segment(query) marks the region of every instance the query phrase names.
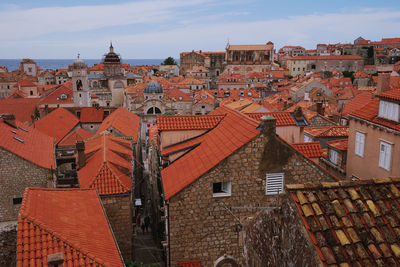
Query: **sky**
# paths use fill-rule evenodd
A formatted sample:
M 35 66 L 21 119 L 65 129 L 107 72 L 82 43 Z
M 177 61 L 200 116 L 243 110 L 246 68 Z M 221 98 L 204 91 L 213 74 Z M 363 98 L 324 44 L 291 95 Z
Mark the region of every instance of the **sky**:
M 31 58 L 36 59 L 68 59 L 75 58 L 79 52 L 82 58 L 91 59 L 101 58 L 108 50 L 111 40 L 116 52 L 126 59 L 161 59 L 171 56 L 179 59 L 179 52 L 196 50 L 209 51 L 224 51 L 227 44 L 262 44 L 272 40 L 277 50 L 285 45 L 300 45 L 308 49 L 314 49 L 317 43 L 348 43 L 360 36 L 370 40 L 380 40 L 381 38 L 400 37 L 400 0 L 344 0 L 328 1 L 324 0 L 312 1 L 286 0 L 275 1 L 265 0 L 136 0 L 73 0 L 65 1 L 43 0 L 0 0 L 0 58 L 7 59 Z

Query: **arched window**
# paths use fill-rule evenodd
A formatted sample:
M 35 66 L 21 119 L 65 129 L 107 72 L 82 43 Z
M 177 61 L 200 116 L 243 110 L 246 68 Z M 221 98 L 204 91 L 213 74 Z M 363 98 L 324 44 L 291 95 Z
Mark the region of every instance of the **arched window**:
M 146 113 L 149 114 L 161 114 L 161 110 L 157 107 L 152 107 L 148 109 Z

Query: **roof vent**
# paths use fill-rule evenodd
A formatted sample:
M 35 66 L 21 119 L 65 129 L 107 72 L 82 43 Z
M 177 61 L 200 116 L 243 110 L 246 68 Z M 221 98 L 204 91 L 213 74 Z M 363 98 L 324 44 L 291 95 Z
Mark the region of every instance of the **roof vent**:
M 17 127 L 20 129 L 28 133 L 30 132 L 26 129 L 22 127 Z
M 47 255 L 47 264 L 50 266 L 62 266 L 64 262 L 64 253 L 62 252 L 58 252 L 60 253 L 56 253 Z

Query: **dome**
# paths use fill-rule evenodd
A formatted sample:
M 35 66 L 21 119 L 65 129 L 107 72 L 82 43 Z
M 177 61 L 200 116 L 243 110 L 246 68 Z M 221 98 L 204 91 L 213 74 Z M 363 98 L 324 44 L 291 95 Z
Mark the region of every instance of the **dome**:
M 86 67 L 86 65 L 84 61 L 78 58 L 78 59 L 75 60 L 73 64 L 73 69 L 85 69 Z
M 144 89 L 144 93 L 148 94 L 157 93 L 163 93 L 163 90 L 161 85 L 156 82 L 152 81 L 150 82 L 146 85 Z

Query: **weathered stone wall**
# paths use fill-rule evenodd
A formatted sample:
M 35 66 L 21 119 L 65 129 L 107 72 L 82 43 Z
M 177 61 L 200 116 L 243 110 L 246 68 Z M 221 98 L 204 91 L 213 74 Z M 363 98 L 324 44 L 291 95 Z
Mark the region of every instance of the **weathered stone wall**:
M 305 229 L 302 225 L 301 219 L 296 212 L 296 207 L 289 204 L 288 197 L 283 197 L 280 204 L 277 209 L 261 211 L 256 217 L 245 224 L 243 228 L 244 258 L 244 266 L 253 266 L 251 263 L 258 262 L 263 266 L 317 266 L 321 264 L 319 259 Z
M 169 199 L 169 212 L 168 217 L 170 225 L 170 257 L 172 266 L 182 260 L 200 259 L 203 266 L 212 266 L 217 259 L 226 254 L 234 258 L 239 264 L 243 264 L 243 234 L 241 227 L 248 217 L 255 216 L 260 207 L 274 205 L 279 195 L 266 196 L 266 173 L 284 173 L 284 183 L 289 184 L 303 183 L 309 181 L 334 181 L 332 177 L 292 148 L 292 147 L 275 135 L 269 134 L 267 130 L 239 149 L 197 180 Z M 213 197 L 212 190 L 213 182 L 231 181 L 231 197 Z
M 15 266 L 16 264 L 16 247 L 17 233 L 16 226 L 17 228 L 17 223 L 15 220 L 14 222 L 0 223 L 0 266 Z
M 52 185 L 52 178 L 50 170 L 38 166 L 4 149 L 0 148 L 0 222 L 17 220 L 20 204 L 13 204 L 13 198 L 22 198 L 26 187 L 48 187 Z
M 313 127 L 328 126 L 332 126 L 336 125 L 335 123 L 323 118 L 319 116 L 315 116 L 309 120 L 310 124 L 306 127 Z
M 133 234 L 132 227 L 132 206 L 130 196 L 130 194 L 126 194 L 124 195 L 101 196 L 102 203 L 103 205 L 109 221 L 120 250 L 124 260 L 132 260 L 132 240 Z

